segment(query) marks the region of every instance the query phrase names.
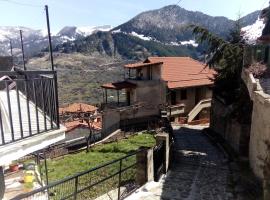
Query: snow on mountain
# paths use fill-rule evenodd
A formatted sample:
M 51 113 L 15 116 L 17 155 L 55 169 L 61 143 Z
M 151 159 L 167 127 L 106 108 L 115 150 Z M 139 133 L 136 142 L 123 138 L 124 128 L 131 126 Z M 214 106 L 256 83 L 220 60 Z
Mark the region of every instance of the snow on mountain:
M 130 35 L 140 38 L 140 39 L 148 41 L 153 40 L 153 38 L 144 36 L 143 34 L 139 34 L 133 31 Z
M 3 26 L 1 27 L 0 28 L 0 42 L 9 41 L 15 39 L 20 38 L 20 32 L 18 31 L 22 30 L 24 38 L 25 37 L 36 37 L 41 36 L 43 35 L 42 30 L 36 30 L 24 27 L 15 27 L 7 26 Z
M 254 24 L 247 26 L 241 29 L 242 35 L 245 41 L 249 44 L 255 44 L 258 37 L 260 37 L 262 34 L 262 30 L 264 29 L 265 25 L 263 21 L 263 19 L 258 19 Z
M 79 27 L 71 26 L 67 26 L 60 30 L 56 35 L 57 36 L 61 37 L 63 40 L 65 42 L 69 40 L 72 41 L 76 39 L 81 37 L 85 37 L 90 35 L 96 32 L 101 31 L 108 31 L 112 29 L 113 28 L 109 25 L 104 25 L 106 26 L 98 26 L 94 27 L 90 26 Z
M 113 27 L 109 25 L 104 25 L 106 26 L 99 26 L 95 27 L 87 26 L 81 27 L 77 27 L 76 32 L 81 35 L 86 36 L 88 36 L 92 34 L 97 31 L 104 31 L 102 32 L 110 31 Z
M 25 27 L 1 26 L 0 27 L 0 55 L 10 55 L 10 41 L 12 41 L 12 45 L 14 49 L 14 53 L 16 56 L 16 52 L 21 52 L 15 50 L 21 48 L 20 41 L 20 30 L 24 31 L 23 32 L 23 38 L 25 46 L 25 50 L 26 56 L 30 56 L 35 54 L 48 46 L 47 29 L 37 30 Z M 108 31 L 112 29 L 112 27 L 108 25 L 103 26 L 91 27 L 65 27 L 57 33 L 52 33 L 52 37 L 53 45 L 57 45 L 66 42 L 75 40 L 79 38 L 88 36 L 98 31 Z
M 191 45 L 195 47 L 198 47 L 198 44 L 194 41 L 196 40 L 190 40 L 188 41 L 182 41 L 180 42 L 182 46 L 183 45 Z

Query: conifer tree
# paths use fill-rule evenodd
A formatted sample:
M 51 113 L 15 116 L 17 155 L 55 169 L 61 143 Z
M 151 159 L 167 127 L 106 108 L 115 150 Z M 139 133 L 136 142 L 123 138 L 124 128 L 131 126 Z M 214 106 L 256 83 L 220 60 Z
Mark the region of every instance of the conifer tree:
M 240 87 L 241 79 L 241 74 L 243 63 L 243 51 L 244 47 L 240 33 L 240 25 L 238 21 L 234 28 L 231 32 L 228 41 L 213 34 L 206 29 L 198 26 L 191 26 L 193 30 L 193 34 L 195 35 L 196 39 L 199 43 L 206 43 L 208 46 L 207 54 L 208 54 L 207 62 L 206 64 L 217 72 L 214 80 L 215 84 L 214 89 L 214 94 L 222 97 L 226 102 L 230 103 L 234 102 Z

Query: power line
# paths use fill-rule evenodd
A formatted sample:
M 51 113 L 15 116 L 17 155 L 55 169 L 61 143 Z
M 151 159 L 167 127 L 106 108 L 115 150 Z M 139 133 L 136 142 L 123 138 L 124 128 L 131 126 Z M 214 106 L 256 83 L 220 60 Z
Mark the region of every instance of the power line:
M 10 3 L 22 6 L 34 7 L 38 7 L 39 8 L 44 6 L 36 4 L 24 3 L 12 0 L 0 0 L 1 1 Z
M 179 0 L 176 4 L 176 5 L 180 5 L 178 4 L 183 0 Z

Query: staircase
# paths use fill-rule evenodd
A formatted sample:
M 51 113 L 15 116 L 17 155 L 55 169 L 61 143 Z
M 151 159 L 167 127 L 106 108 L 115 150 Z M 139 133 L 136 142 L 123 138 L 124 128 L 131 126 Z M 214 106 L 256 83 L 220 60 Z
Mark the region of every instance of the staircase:
M 188 122 L 189 122 L 193 121 L 196 116 L 205 108 L 207 108 L 211 107 L 211 99 L 206 99 L 202 100 L 192 109 L 188 115 Z
M 172 117 L 174 117 L 184 113 L 185 111 L 185 105 L 183 104 L 180 104 L 176 105 L 172 105 L 167 107 L 167 116 Z

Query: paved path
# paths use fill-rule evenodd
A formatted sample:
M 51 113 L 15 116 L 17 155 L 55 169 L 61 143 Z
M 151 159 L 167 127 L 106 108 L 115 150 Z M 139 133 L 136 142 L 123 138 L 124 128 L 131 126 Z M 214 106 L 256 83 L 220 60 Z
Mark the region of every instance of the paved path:
M 143 187 L 127 199 L 130 200 L 143 199 L 146 200 L 203 200 L 234 200 L 233 196 L 230 190 L 228 177 L 230 173 L 227 161 L 222 151 L 210 142 L 208 138 L 202 132 L 202 128 L 188 127 L 177 128 L 174 132 L 175 139 L 174 156 L 172 166 L 170 171 L 165 178 L 164 178 L 158 183 L 152 182 Z

